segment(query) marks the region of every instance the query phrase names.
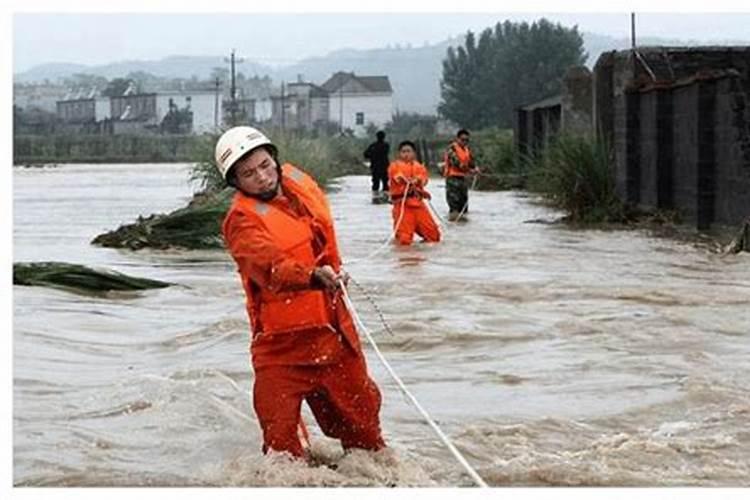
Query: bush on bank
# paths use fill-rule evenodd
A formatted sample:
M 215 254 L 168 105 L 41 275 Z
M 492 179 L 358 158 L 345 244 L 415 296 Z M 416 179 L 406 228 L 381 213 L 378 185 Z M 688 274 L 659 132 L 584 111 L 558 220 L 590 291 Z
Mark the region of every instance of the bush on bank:
M 588 137 L 560 135 L 555 139 L 539 154 L 531 155 L 521 159 L 522 168 L 528 177 L 528 187 L 531 191 L 538 192 L 555 206 L 567 212 L 569 222 L 580 223 L 625 222 L 628 218 L 626 208 L 615 192 L 615 183 L 612 165 L 613 157 L 610 147 L 600 140 Z

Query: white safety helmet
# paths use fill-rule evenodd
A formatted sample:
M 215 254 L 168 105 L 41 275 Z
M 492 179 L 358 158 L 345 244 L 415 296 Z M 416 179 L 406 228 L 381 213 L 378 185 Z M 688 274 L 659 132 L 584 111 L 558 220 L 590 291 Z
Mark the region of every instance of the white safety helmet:
M 262 146 L 266 146 L 271 149 L 273 156 L 276 156 L 277 149 L 266 135 L 253 127 L 245 126 L 238 126 L 230 129 L 223 133 L 217 142 L 215 150 L 215 163 L 224 180 L 227 181 L 227 174 L 231 168 L 241 157 L 255 149 Z

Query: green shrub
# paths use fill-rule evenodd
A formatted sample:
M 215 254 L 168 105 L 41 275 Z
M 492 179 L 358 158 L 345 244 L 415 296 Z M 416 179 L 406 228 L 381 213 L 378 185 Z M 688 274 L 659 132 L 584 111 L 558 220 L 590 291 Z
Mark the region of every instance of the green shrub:
M 269 137 L 279 150 L 279 159 L 282 163 L 289 162 L 299 167 L 311 175 L 323 186 L 327 186 L 336 177 L 352 174 L 367 174 L 368 170 L 363 163 L 362 153 L 367 144 L 367 140 L 348 137 L 319 137 L 297 132 L 277 130 L 269 132 Z M 203 191 L 214 192 L 226 186 L 214 164 L 214 149 L 218 136 L 206 135 L 196 142 L 192 153 L 196 162 L 191 170 L 190 179 L 198 184 Z
M 566 211 L 571 222 L 584 223 L 611 222 L 621 222 L 627 219 L 624 206 L 616 194 L 612 165 L 613 157 L 611 150 L 603 141 L 590 138 L 575 136 L 560 136 L 549 144 L 539 155 L 525 157 L 521 163 L 529 178 L 529 189 L 538 192 L 558 207 Z

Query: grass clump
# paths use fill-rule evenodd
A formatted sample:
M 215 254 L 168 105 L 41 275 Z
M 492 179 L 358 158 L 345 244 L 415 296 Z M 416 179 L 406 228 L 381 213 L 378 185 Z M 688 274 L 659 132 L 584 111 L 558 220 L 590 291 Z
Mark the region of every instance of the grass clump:
M 626 222 L 629 217 L 625 206 L 616 194 L 612 164 L 613 158 L 611 150 L 606 143 L 592 138 L 577 136 L 558 136 L 541 153 L 523 158 L 522 165 L 528 176 L 528 189 L 539 193 L 555 206 L 567 212 L 567 218 L 570 222 L 587 224 L 600 223 Z

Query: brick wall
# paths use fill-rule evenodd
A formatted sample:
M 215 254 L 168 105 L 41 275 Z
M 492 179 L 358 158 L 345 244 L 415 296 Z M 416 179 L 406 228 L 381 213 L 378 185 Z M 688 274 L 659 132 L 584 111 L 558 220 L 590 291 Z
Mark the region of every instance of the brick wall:
M 593 80 L 594 121 L 598 137 L 608 141 L 613 145 L 616 191 L 623 200 L 646 209 L 677 209 L 685 221 L 705 230 L 713 223 L 737 225 L 750 215 L 750 48 L 668 49 L 639 49 L 645 65 L 628 51 L 604 54 L 596 64 Z M 646 64 L 659 81 L 654 82 L 646 69 Z M 673 76 L 673 80 L 663 80 L 665 74 Z
M 748 106 L 748 95 L 743 90 L 739 79 L 724 79 L 717 84 L 716 135 L 717 172 L 715 213 L 717 221 L 735 224 L 750 216 L 750 110 Z

